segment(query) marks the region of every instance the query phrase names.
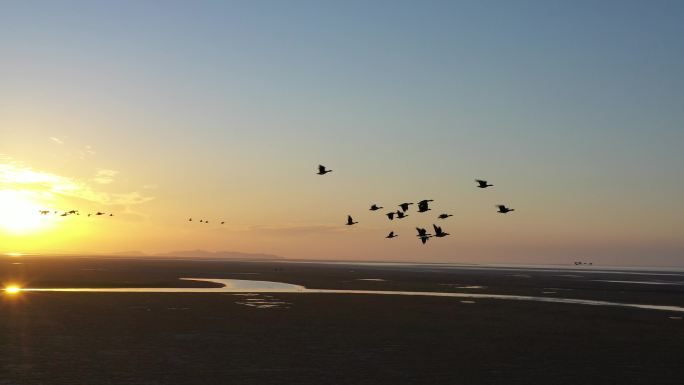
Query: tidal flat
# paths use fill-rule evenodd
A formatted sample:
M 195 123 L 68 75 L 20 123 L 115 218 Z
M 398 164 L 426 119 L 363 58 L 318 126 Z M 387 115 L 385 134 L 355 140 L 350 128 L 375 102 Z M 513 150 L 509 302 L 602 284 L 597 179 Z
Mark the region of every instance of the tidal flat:
M 681 312 L 621 307 L 479 298 L 331 293 L 252 292 L 246 287 L 244 291 L 195 293 L 161 292 L 34 292 L 4 293 L 0 302 L 0 384 L 206 384 L 217 383 L 248 384 L 408 384 L 427 383 L 470 384 L 518 384 L 541 383 L 566 384 L 680 384 L 682 379 L 681 352 L 684 348 L 684 326 Z M 1 283 L 34 288 L 219 288 L 218 283 L 180 279 L 200 278 L 269 281 L 302 286 L 308 289 L 461 293 L 561 298 L 684 307 L 684 275 L 674 272 L 603 272 L 598 269 L 571 269 L 569 273 L 531 267 L 512 272 L 508 269 L 383 265 L 226 261 L 150 260 L 27 256 L 0 260 Z M 660 282 L 654 286 L 629 282 Z

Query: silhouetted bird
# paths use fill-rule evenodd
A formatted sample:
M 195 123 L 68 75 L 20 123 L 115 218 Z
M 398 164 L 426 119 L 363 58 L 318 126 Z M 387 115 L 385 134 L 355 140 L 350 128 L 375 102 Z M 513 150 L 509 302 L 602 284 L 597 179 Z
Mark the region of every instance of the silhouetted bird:
M 39 211 L 41 215 L 47 215 L 49 212 L 49 210 L 41 210 Z
M 99 216 L 104 215 L 106 214 L 104 212 L 100 212 L 98 211 L 95 215 Z
M 402 210 L 403 212 L 404 210 L 404 212 L 408 210 L 408 206 L 414 204 L 412 203 L 403 203 L 399 205 Z
M 395 235 L 393 231 L 391 231 L 388 236 L 385 237 L 389 239 L 397 237 L 399 235 Z
M 488 184 L 487 181 L 483 180 L 476 179 L 475 181 L 478 183 L 478 188 L 485 188 L 493 186 L 492 184 Z
M 88 216 L 89 217 L 93 214 L 89 213 Z
M 389 219 L 392 220 L 394 219 L 395 212 L 391 212 L 386 214 Z
M 376 205 L 377 204 L 372 204 L 369 210 L 374 211 L 378 210 L 384 208 Z
M 319 170 L 317 174 L 319 175 L 323 175 L 327 173 L 334 171 L 332 170 L 326 170 L 326 167 L 322 165 L 320 165 L 318 166 L 318 170 Z
M 431 210 L 428 206 L 428 201 L 420 201 L 418 205 L 418 212 L 421 213 Z
M 351 216 L 349 214 L 348 217 L 346 225 L 353 225 L 358 223 L 359 222 L 354 222 Z
M 67 211 L 66 213 L 65 211 L 64 213 L 60 215 L 60 216 L 64 217 L 68 215 Z
M 221 224 L 223 225 L 225 222 L 226 221 L 222 221 Z
M 210 222 L 207 220 L 203 223 L 207 224 Z
M 438 216 L 439 219 L 445 219 L 454 215 L 443 213 Z
M 432 235 L 428 234 L 426 229 L 424 228 L 415 227 L 418 233 L 417 237 L 428 237 Z
M 200 220 L 200 223 L 203 223 L 203 220 Z
M 433 227 L 435 231 L 435 237 L 444 237 L 450 234 L 443 231 L 440 226 L 434 225 L 433 223 Z
M 192 220 L 192 218 L 189 218 L 190 223 Z
M 429 239 L 432 236 L 427 235 L 425 236 L 421 236 L 420 239 L 422 243 L 422 244 L 426 244 L 426 243 Z
M 109 217 L 113 217 L 113 213 L 112 215 L 110 212 Z
M 505 214 L 512 211 L 515 211 L 515 209 L 508 208 L 504 205 L 497 205 L 498 209 L 499 209 L 498 212 L 501 213 Z
M 410 215 L 404 213 L 404 212 L 398 210 L 396 213 L 397 217 L 397 219 L 401 219 L 406 217 Z
M 424 204 L 429 204 L 427 203 L 432 202 L 435 200 L 431 199 L 426 199 L 428 200 L 422 200 L 418 202 L 419 205 Z

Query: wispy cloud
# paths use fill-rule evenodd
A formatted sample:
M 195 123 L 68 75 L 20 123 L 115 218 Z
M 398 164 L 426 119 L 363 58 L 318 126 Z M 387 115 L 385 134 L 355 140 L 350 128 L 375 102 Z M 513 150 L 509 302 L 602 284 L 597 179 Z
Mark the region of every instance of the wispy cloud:
M 102 205 L 118 205 L 127 206 L 141 204 L 155 199 L 136 191 L 124 193 L 110 193 L 97 190 L 85 182 L 73 178 L 33 169 L 19 162 L 3 157 L 0 166 L 0 189 L 15 189 L 30 190 L 35 192 L 45 199 L 55 199 L 59 197 L 79 199 Z M 113 176 L 117 175 L 119 171 L 103 169 L 98 171 L 99 179 L 98 183 L 110 183 Z
M 64 144 L 64 140 L 56 137 L 50 137 L 49 139 L 56 143 L 62 145 L 60 144 Z
M 82 150 L 79 151 L 79 158 L 83 160 L 84 159 L 88 156 L 93 156 L 97 153 L 96 152 L 91 145 L 85 145 Z
M 97 175 L 93 178 L 93 182 L 94 181 L 101 184 L 108 184 L 113 182 L 114 181 L 114 177 L 119 174 L 119 171 L 108 169 L 99 169 L 96 174 Z

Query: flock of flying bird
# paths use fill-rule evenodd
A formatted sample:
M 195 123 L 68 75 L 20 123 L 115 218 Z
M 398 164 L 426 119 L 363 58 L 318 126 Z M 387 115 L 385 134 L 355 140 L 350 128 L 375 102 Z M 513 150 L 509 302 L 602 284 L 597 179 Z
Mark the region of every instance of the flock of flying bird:
M 441 238 L 450 235 L 450 234 L 442 230 L 441 226 L 433 224 L 434 234 L 430 234 L 426 228 L 415 227 L 418 233 L 417 236 L 424 245 L 431 237 Z M 409 210 L 409 206 L 415 204 L 412 202 L 405 202 L 398 205 L 399 209 L 396 211 L 392 211 L 385 214 L 389 220 L 400 219 L 408 217 L 407 211 Z M 417 202 L 417 213 L 424 213 L 431 210 L 428 205 L 435 200 L 429 199 L 425 199 Z M 494 186 L 485 180 L 475 179 L 478 188 L 486 188 Z M 504 205 L 497 205 L 499 213 L 505 214 L 515 210 Z M 324 175 L 333 171 L 320 164 L 318 170 L 318 175 Z M 352 215 L 348 215 L 346 225 L 350 226 L 359 223 L 353 220 Z M 369 210 L 376 211 L 385 208 L 372 203 Z M 438 219 L 446 219 L 453 214 L 442 213 L 437 216 Z M 393 230 L 384 238 L 392 239 L 398 236 Z M 200 219 L 199 223 L 209 224 L 210 220 Z M 193 222 L 192 216 L 187 222 Z M 221 225 L 225 224 L 225 221 L 220 221 Z M 99 212 L 95 215 L 100 215 L 105 214 Z
M 442 230 L 441 226 L 433 224 L 434 234 L 430 234 L 426 228 L 415 227 L 418 233 L 417 236 L 424 245 L 431 237 L 441 238 L 450 235 L 450 234 Z M 406 213 L 411 205 L 415 204 L 411 202 L 407 202 L 398 204 L 399 210 L 390 212 L 385 214 L 389 220 L 401 219 L 410 216 Z M 434 201 L 431 199 L 424 199 L 417 203 L 418 213 L 424 213 L 431 210 L 429 207 L 429 203 Z M 485 180 L 476 179 L 477 187 L 483 189 L 494 186 Z M 515 210 L 504 205 L 497 205 L 498 213 L 505 214 Z M 333 171 L 320 164 L 318 170 L 318 175 L 324 175 Z M 351 226 L 359 223 L 354 221 L 351 215 L 348 215 L 346 225 Z M 376 204 L 372 204 L 369 210 L 373 212 L 384 208 Z M 384 238 L 392 239 L 398 236 L 393 230 Z M 443 213 L 436 218 L 445 219 L 454 215 Z
M 203 223 L 207 224 L 210 223 L 209 220 L 200 219 L 199 223 Z M 188 221 L 191 222 L 194 220 L 191 218 L 189 218 Z M 220 224 L 225 224 L 225 221 L 221 221 Z
M 55 215 L 60 214 L 59 215 L 59 216 L 64 217 L 71 215 L 80 215 L 80 214 L 79 210 L 71 210 L 69 211 L 64 211 L 63 213 L 59 214 L 59 211 L 53 211 L 52 213 Z M 88 217 L 93 216 L 91 215 L 100 216 L 107 215 L 107 213 L 98 211 L 94 214 L 90 213 L 87 214 Z M 51 212 L 50 210 L 39 210 L 40 215 L 49 215 Z M 109 218 L 115 216 L 111 213 L 108 214 Z

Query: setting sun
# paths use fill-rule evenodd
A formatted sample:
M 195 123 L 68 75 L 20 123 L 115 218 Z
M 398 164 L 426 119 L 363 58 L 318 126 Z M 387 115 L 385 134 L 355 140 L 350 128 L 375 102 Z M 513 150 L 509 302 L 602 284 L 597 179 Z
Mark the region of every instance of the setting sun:
M 16 234 L 23 234 L 35 232 L 48 225 L 48 221 L 40 215 L 41 206 L 34 202 L 28 192 L 13 190 L 2 190 L 0 193 L 0 219 L 0 228 L 5 231 Z
M 18 286 L 14 285 L 12 285 L 5 287 L 5 289 L 4 289 L 7 294 L 16 294 L 20 292 L 21 290 L 22 289 Z

